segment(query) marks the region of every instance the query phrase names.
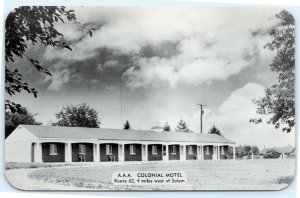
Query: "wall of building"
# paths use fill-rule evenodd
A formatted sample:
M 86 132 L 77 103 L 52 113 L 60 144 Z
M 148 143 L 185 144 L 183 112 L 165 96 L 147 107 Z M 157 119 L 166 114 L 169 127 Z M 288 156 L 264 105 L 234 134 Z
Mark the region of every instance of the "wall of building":
M 42 161 L 45 162 L 65 162 L 65 144 L 63 143 L 58 143 L 55 142 L 51 143 L 42 143 Z M 50 155 L 50 144 L 56 144 L 57 146 L 57 155 Z
M 118 144 L 114 144 L 112 143 L 110 144 L 100 144 L 100 161 L 103 162 L 111 161 L 111 157 L 109 156 L 113 156 L 115 159 L 115 161 L 118 161 Z M 112 155 L 106 155 L 106 145 L 112 145 Z
M 162 155 L 162 145 L 160 144 L 150 144 L 152 145 L 148 145 L 148 161 L 161 161 L 163 156 Z M 154 154 L 153 156 L 152 151 L 152 146 L 157 146 L 157 153 L 156 155 Z
M 180 146 L 178 145 L 169 145 L 168 151 L 169 153 L 169 158 L 167 159 L 172 160 L 180 160 Z M 176 152 L 176 154 L 172 154 L 172 146 L 175 146 Z
M 36 137 L 34 136 L 23 127 L 19 125 L 5 140 L 5 162 L 19 162 L 30 163 L 32 159 L 32 154 L 31 150 L 32 144 L 35 140 L 36 142 Z
M 79 151 L 79 144 L 83 144 L 86 145 L 86 152 L 85 161 L 88 162 L 93 162 L 93 143 L 72 143 L 72 162 L 80 162 Z
M 142 161 L 142 145 L 140 144 L 125 144 L 124 147 L 125 145 L 125 150 L 124 150 L 125 152 L 124 161 Z M 130 155 L 130 145 L 134 145 L 135 147 L 135 155 Z
M 203 152 L 204 156 L 204 160 L 212 160 L 213 156 L 212 158 L 213 154 L 213 146 L 211 145 L 206 146 L 202 147 L 204 148 L 204 154 Z M 210 148 L 209 149 L 209 154 L 206 153 L 206 147 Z
M 186 160 L 196 160 L 197 158 L 197 145 L 187 145 L 186 148 Z M 192 146 L 192 149 L 193 153 L 191 154 L 188 153 L 188 147 L 191 146 Z

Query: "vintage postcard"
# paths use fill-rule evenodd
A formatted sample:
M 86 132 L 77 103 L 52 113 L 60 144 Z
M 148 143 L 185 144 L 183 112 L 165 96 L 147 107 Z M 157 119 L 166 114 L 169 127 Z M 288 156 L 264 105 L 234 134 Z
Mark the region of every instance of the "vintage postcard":
M 281 7 L 186 7 L 180 6 L 108 7 L 21 6 L 14 9 L 6 16 L 5 30 L 5 173 L 7 181 L 14 187 L 21 190 L 39 190 L 126 191 L 130 190 L 144 191 L 271 190 L 283 190 L 293 181 L 295 170 L 295 23 L 292 13 Z

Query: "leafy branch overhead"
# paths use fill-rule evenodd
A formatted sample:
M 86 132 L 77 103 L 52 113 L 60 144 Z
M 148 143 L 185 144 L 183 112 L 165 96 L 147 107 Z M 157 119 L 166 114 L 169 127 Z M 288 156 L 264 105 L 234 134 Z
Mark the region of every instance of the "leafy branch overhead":
M 257 111 L 258 114 L 262 115 L 271 116 L 267 122 L 274 125 L 276 129 L 280 127 L 283 131 L 290 132 L 295 124 L 295 22 L 293 16 L 287 11 L 284 10 L 275 16 L 280 19 L 280 23 L 271 30 L 270 35 L 273 42 L 267 43 L 265 47 L 272 51 L 276 51 L 277 53 L 270 64 L 271 70 L 278 73 L 278 83 L 273 85 L 265 90 L 265 96 L 258 99 L 254 99 L 254 103 L 258 106 Z M 250 122 L 259 123 L 263 122 L 263 118 L 250 119 Z
M 29 57 L 26 53 L 27 48 L 31 45 L 37 45 L 57 47 L 65 48 L 72 51 L 70 46 L 63 42 L 63 34 L 59 32 L 55 29 L 55 23 L 65 23 L 65 21 L 69 21 L 81 27 L 89 32 L 90 36 L 92 36 L 92 31 L 95 31 L 95 28 L 88 28 L 78 22 L 75 15 L 74 10 L 68 10 L 64 7 L 48 6 L 25 6 L 14 9 L 7 17 L 5 24 L 5 61 L 7 65 L 5 67 L 5 89 L 8 94 L 12 96 L 24 90 L 36 97 L 38 92 L 33 88 L 30 88 L 28 84 L 24 82 L 22 76 L 17 69 L 11 68 L 16 59 L 25 57 L 33 67 L 37 69 L 38 71 L 47 75 L 52 75 L 45 65 L 41 65 L 39 61 Z M 6 100 L 5 104 L 5 108 L 13 112 L 21 110 L 16 104 Z

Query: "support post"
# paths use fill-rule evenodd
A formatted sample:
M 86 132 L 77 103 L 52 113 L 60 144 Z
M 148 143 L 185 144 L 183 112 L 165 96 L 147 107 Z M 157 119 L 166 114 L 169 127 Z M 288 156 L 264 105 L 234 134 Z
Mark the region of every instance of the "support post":
M 94 146 L 94 162 L 99 162 L 100 161 L 99 152 L 100 152 L 99 148 L 99 144 L 97 143 L 95 143 Z
M 237 159 L 236 158 L 235 153 L 235 145 L 233 145 L 233 160 Z
M 220 160 L 220 146 L 218 144 L 217 149 L 217 160 Z
M 97 154 L 96 157 L 96 162 L 100 162 L 100 146 L 98 142 L 96 145 Z
M 168 144 L 166 144 L 165 146 L 166 150 L 165 154 L 166 153 L 167 154 L 163 157 L 163 161 L 168 161 L 169 159 L 169 151 Z
M 65 162 L 67 163 L 71 163 L 72 161 L 72 152 L 71 143 L 65 143 Z
M 180 156 L 180 160 L 185 161 L 186 159 L 186 145 L 180 145 L 180 151 L 182 155 Z
M 204 145 L 202 145 L 201 148 L 201 159 L 204 160 Z
M 148 161 L 148 144 L 145 144 L 145 161 Z
M 125 147 L 124 149 L 124 144 L 118 144 L 118 148 L 119 146 L 118 151 L 118 157 L 120 162 L 123 162 L 124 160 L 124 154 L 125 152 L 124 151 Z
M 44 162 L 42 160 L 42 143 L 38 142 L 36 142 L 35 145 L 34 160 L 35 163 L 40 163 Z

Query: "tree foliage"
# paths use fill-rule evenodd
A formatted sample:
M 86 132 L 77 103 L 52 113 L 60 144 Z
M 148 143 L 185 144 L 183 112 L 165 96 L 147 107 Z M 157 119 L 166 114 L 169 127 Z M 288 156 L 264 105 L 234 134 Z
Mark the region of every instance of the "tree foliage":
M 249 155 L 249 156 L 253 153 L 255 155 L 259 155 L 260 151 L 259 153 L 259 148 L 255 145 L 240 145 L 235 148 L 236 157 L 240 158 L 241 157 L 246 156 L 244 155 Z
M 58 121 L 53 123 L 51 123 L 55 126 L 79 127 L 98 128 L 99 128 L 101 123 L 99 120 L 98 116 L 98 112 L 89 106 L 85 103 L 81 103 L 83 104 L 75 105 L 68 105 L 62 108 L 62 110 L 57 113 L 55 113 L 55 116 Z
M 223 136 L 219 129 L 214 125 L 209 129 L 208 133 L 211 134 L 215 134 L 223 137 Z
M 171 130 L 170 126 L 166 121 L 166 123 L 163 127 L 163 132 L 170 132 Z
M 38 71 L 47 75 L 52 75 L 45 65 L 41 65 L 39 61 L 29 57 L 26 53 L 27 48 L 31 45 L 38 45 L 65 48 L 72 51 L 72 48 L 62 41 L 63 35 L 55 29 L 54 24 L 59 22 L 64 23 L 66 20 L 80 26 L 89 31 L 91 36 L 95 28 L 86 28 L 80 25 L 81 24 L 77 21 L 73 10 L 68 10 L 64 7 L 48 6 L 22 6 L 14 10 L 7 16 L 5 24 L 5 91 L 11 96 L 24 91 L 36 97 L 38 93 L 36 89 L 29 86 L 24 80 L 18 69 L 14 68 L 14 62 L 16 58 L 26 58 L 33 67 Z M 21 112 L 22 109 L 20 104 L 14 103 L 6 99 L 5 104 L 5 108 L 10 110 L 12 112 Z
M 175 129 L 175 131 L 180 132 L 191 132 L 188 127 L 186 123 L 183 119 L 180 119 Z
M 127 130 L 131 130 L 131 126 L 128 120 L 126 120 L 126 122 L 124 124 L 123 129 Z
M 7 138 L 12 132 L 12 131 L 16 129 L 18 125 L 22 124 L 35 125 L 41 125 L 42 123 L 37 121 L 35 118 L 36 114 L 33 114 L 28 111 L 25 107 L 21 107 L 21 109 L 22 113 L 15 112 L 13 113 L 9 111 L 8 110 L 5 114 L 5 138 Z
M 265 159 L 272 159 L 279 158 L 281 154 L 274 150 L 270 150 L 266 152 L 263 156 Z
M 274 125 L 276 129 L 281 127 L 282 131 L 290 132 L 295 124 L 295 24 L 293 16 L 287 11 L 284 10 L 275 16 L 280 19 L 280 23 L 271 30 L 270 34 L 272 41 L 264 46 L 273 51 L 278 52 L 270 64 L 271 70 L 278 73 L 278 83 L 273 85 L 265 90 L 265 96 L 258 99 L 254 99 L 254 103 L 258 105 L 257 113 L 261 115 L 267 115 L 271 117 L 266 122 Z M 251 119 L 249 122 L 260 123 L 264 120 L 261 117 L 256 119 Z

